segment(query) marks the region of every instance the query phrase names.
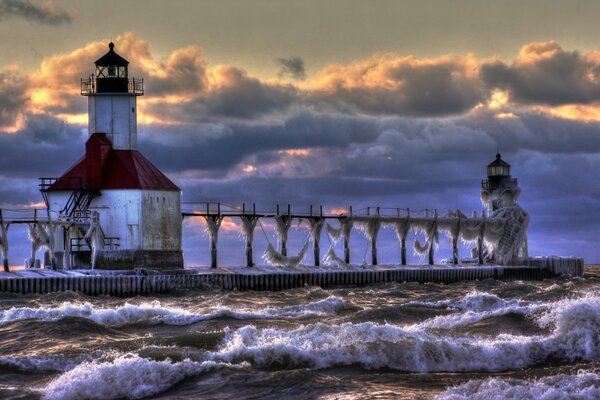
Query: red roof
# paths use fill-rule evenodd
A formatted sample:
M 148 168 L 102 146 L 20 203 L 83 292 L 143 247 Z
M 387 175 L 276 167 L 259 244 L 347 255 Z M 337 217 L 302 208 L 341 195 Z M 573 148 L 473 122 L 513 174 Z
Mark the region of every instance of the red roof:
M 50 186 L 48 190 L 73 190 L 79 185 L 89 189 L 140 189 L 181 191 L 178 187 L 137 150 L 116 150 L 112 148 L 112 144 L 103 133 L 95 133 L 88 140 L 86 144 L 86 154 Z

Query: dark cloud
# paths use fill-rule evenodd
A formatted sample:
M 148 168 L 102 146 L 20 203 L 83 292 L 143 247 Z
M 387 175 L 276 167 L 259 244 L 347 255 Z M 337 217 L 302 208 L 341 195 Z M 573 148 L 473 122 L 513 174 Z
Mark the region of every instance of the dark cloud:
M 42 5 L 38 5 L 26 0 L 0 0 L 0 19 L 7 18 L 22 18 L 33 22 L 37 22 L 50 25 L 58 25 L 71 22 L 76 14 L 72 11 L 64 10 L 57 7 L 50 1 L 45 1 Z
M 10 68 L 8 69 L 0 70 L 0 131 L 4 128 L 10 127 L 16 123 L 19 116 L 22 112 L 27 99 L 26 92 L 27 85 L 26 80 L 15 70 Z
M 0 160 L 0 176 L 10 177 L 31 178 L 33 186 L 38 177 L 52 177 L 59 176 L 83 154 L 85 138 L 79 128 L 69 125 L 60 120 L 43 115 L 27 115 L 26 120 L 26 125 L 20 132 L 13 134 L 0 134 L 0 146 L 2 153 Z
M 275 61 L 280 68 L 278 76 L 282 78 L 290 78 L 298 80 L 304 80 L 306 75 L 305 76 L 305 71 L 304 62 L 302 58 L 298 57 L 291 57 L 289 58 L 277 58 Z
M 462 113 L 471 109 L 486 98 L 488 94 L 481 82 L 477 71 L 478 65 L 476 61 L 468 57 L 444 57 L 432 60 L 418 60 L 413 57 L 400 57 L 396 55 L 377 55 L 370 59 L 356 62 L 347 66 L 329 66 L 317 74 L 316 83 L 308 95 L 311 102 L 318 108 L 331 109 L 374 115 L 419 116 L 438 116 Z
M 600 58 L 593 54 L 582 54 L 576 51 L 565 51 L 555 41 L 539 43 L 531 43 L 522 48 L 516 60 L 510 65 L 497 61 L 481 65 L 481 77 L 488 85 L 510 91 L 511 100 L 527 104 L 543 104 L 550 105 L 573 104 L 586 104 L 600 100 Z

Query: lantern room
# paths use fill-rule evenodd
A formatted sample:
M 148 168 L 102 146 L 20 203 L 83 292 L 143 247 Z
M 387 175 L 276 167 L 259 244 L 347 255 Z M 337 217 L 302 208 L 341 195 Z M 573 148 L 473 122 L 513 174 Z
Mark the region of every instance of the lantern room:
M 129 62 L 114 51 L 114 45 L 111 41 L 109 45 L 109 52 L 97 60 L 95 61 L 96 71 L 96 75 L 97 93 L 128 93 L 128 66 Z
M 498 153 L 495 160 L 487 166 L 487 174 L 489 178 L 496 177 L 510 177 L 510 165 L 506 162 L 501 159 L 501 154 Z

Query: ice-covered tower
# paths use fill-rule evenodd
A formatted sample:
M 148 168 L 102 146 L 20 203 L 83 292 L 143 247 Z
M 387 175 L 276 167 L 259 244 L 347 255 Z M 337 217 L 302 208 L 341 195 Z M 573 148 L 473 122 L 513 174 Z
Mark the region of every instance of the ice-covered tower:
M 495 160 L 487 166 L 487 180 L 483 180 L 481 186 L 481 198 L 482 202 L 488 209 L 489 215 L 498 209 L 516 204 L 516 202 L 520 194 L 520 189 L 518 185 L 517 179 L 512 179 L 511 174 L 511 166 L 501 158 L 501 154 L 498 153 Z
M 489 218 L 501 218 L 505 220 L 502 231 L 497 232 L 497 242 L 488 258 L 492 261 L 502 264 L 510 264 L 515 262 L 518 257 L 527 257 L 527 232 L 529 224 L 529 215 L 517 203 L 521 190 L 516 179 L 511 178 L 511 166 L 501 158 L 501 154 L 497 153 L 495 160 L 487 166 L 487 179 L 481 182 L 481 200 L 483 205 L 487 207 Z
M 72 223 L 70 227 L 66 225 L 54 235 L 54 246 L 58 265 L 66 268 L 89 267 L 109 269 L 154 268 L 183 268 L 180 197 L 182 191 L 137 150 L 137 97 L 143 95 L 143 81 L 129 78 L 128 68 L 129 62 L 115 52 L 114 43 L 109 43 L 109 52 L 97 60 L 95 74 L 81 82 L 81 94 L 88 97 L 89 133 L 84 156 L 59 178 L 42 178 L 41 188 L 52 218 L 59 219 Z

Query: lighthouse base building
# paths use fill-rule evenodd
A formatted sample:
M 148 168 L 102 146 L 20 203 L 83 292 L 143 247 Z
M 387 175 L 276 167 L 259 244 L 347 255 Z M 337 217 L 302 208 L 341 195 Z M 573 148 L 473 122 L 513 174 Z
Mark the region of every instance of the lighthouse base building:
M 181 190 L 137 150 L 137 97 L 143 95 L 143 81 L 128 78 L 128 61 L 117 54 L 112 43 L 107 54 L 96 61 L 96 74 L 82 81 L 82 95 L 88 96 L 89 124 L 90 135 L 86 143 L 85 155 L 59 178 L 42 178 L 41 189 L 52 219 L 66 222 L 55 228 L 51 235 L 57 267 L 70 268 L 126 269 L 141 268 L 183 268 L 182 235 Z

